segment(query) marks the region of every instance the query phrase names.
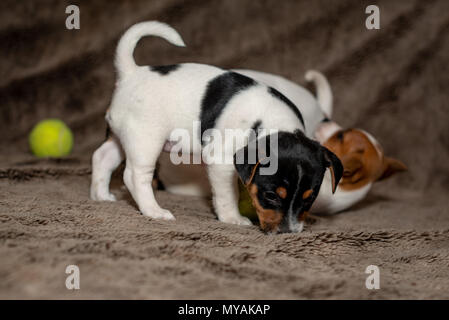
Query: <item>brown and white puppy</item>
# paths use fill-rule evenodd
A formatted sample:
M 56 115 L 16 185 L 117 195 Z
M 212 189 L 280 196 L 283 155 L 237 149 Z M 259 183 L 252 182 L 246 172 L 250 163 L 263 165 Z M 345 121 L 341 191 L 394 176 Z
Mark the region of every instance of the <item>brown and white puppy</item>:
M 389 177 L 395 173 L 407 170 L 407 167 L 400 161 L 385 155 L 383 149 L 377 140 L 370 134 L 362 129 L 352 128 L 344 129 L 333 122 L 325 122 L 317 130 L 316 135 L 319 141 L 325 146 L 336 154 L 342 162 L 344 169 L 343 177 L 338 186 L 338 193 L 332 194 L 325 191 L 325 186 L 321 191 L 316 203 L 313 207 L 313 212 L 330 213 L 335 213 L 343 210 L 363 199 L 371 188 L 374 182 L 382 180 Z

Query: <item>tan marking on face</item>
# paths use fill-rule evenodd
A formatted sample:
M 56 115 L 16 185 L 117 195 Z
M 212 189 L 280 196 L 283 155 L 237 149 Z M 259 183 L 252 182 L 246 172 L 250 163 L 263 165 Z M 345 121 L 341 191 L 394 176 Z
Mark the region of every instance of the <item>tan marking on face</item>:
M 285 199 L 287 196 L 287 190 L 283 187 L 278 187 L 276 190 L 276 192 L 279 196 L 280 198 Z
M 251 184 L 248 189 L 249 193 L 251 197 L 253 205 L 256 210 L 259 219 L 260 225 L 262 230 L 266 232 L 277 231 L 279 225 L 282 219 L 282 214 L 276 210 L 268 209 L 263 208 L 260 204 L 257 197 L 258 189 L 255 184 Z
M 368 136 L 362 130 L 354 129 L 346 129 L 343 134 L 343 139 L 339 139 L 339 132 L 337 132 L 328 139 L 323 145 L 335 154 L 342 162 L 344 169 L 343 176 L 339 184 L 340 188 L 344 190 L 353 190 L 358 189 L 376 180 L 382 175 L 383 167 L 384 155 L 379 153 L 380 148 L 376 147 Z
M 302 198 L 305 199 L 307 199 L 310 195 L 311 197 L 311 195 L 313 191 L 314 190 L 310 189 L 308 190 L 307 190 L 303 193 Z

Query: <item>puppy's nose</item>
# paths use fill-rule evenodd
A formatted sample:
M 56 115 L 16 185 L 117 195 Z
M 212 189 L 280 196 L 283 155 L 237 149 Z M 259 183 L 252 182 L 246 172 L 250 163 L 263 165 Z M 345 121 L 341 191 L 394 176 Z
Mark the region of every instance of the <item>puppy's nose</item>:
M 305 212 L 299 212 L 299 213 L 286 216 L 286 217 L 279 226 L 278 231 L 278 233 L 298 233 L 302 231 L 305 219 L 308 213 L 309 212 L 303 211 Z
M 280 224 L 278 233 L 293 233 L 297 232 L 296 229 L 296 223 L 292 224 L 288 224 L 286 223 L 281 225 Z
M 338 124 L 332 121 L 328 121 L 330 122 L 322 122 L 317 128 L 314 134 L 316 139 L 322 144 L 323 144 L 333 135 L 334 135 L 337 131 L 342 129 Z
M 302 231 L 303 229 L 303 223 L 302 221 L 300 222 L 296 222 L 290 225 L 281 225 L 278 230 L 278 233 L 298 233 Z

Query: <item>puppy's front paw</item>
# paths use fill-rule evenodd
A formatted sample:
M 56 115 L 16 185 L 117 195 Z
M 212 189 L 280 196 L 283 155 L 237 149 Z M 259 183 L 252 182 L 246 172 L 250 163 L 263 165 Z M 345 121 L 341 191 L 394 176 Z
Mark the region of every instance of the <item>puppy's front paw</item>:
M 93 190 L 91 190 L 90 195 L 91 199 L 97 201 L 116 201 L 116 197 L 111 193 L 107 192 L 100 192 Z
M 142 214 L 153 219 L 168 220 L 175 220 L 175 218 L 172 213 L 168 210 L 160 208 L 153 208 L 143 211 L 142 209 Z
M 224 217 L 220 218 L 220 221 L 226 223 L 239 225 L 246 226 L 252 225 L 252 223 L 249 219 L 238 214 L 238 215 Z

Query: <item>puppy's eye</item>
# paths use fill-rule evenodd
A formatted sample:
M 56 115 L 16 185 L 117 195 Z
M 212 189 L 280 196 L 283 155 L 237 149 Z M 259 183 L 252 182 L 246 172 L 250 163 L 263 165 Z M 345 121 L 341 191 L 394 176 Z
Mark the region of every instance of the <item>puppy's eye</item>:
M 272 202 L 278 202 L 279 198 L 279 197 L 275 192 L 271 191 L 265 191 L 264 194 L 263 193 L 265 199 Z

